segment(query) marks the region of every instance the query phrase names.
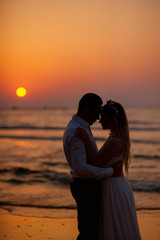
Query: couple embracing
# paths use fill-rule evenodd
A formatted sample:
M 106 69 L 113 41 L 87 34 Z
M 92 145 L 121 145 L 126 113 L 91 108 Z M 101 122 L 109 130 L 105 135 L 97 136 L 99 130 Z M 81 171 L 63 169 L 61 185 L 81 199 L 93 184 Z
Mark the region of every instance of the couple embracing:
M 93 93 L 87 93 L 80 99 L 77 113 L 74 114 L 65 131 L 63 137 L 64 151 L 69 165 L 72 178 L 70 186 L 72 195 L 76 202 L 77 208 L 77 215 L 79 235 L 78 234 L 77 240 L 140 240 L 141 238 L 139 230 L 133 193 L 129 184 L 123 174 L 123 165 L 127 173 L 130 161 L 130 143 L 128 123 L 124 108 L 118 103 L 113 101 L 109 101 L 102 107 L 102 99 L 97 95 Z M 110 134 L 101 149 L 98 151 L 97 146 L 91 131 L 90 127 L 99 117 L 103 130 L 110 130 Z

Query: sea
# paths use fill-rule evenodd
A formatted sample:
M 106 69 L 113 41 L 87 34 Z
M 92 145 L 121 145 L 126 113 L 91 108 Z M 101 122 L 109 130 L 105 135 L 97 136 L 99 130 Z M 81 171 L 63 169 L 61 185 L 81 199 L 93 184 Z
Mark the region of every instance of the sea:
M 76 111 L 76 108 L 67 108 L 47 108 L 21 109 L 17 108 L 5 109 L 0 109 L 0 208 L 6 210 L 11 214 L 32 217 L 69 218 L 76 217 L 76 206 L 70 192 L 70 171 L 64 153 L 62 140 L 64 131 L 68 122 Z M 160 210 L 160 109 L 156 108 L 127 108 L 126 111 L 129 123 L 131 142 L 131 147 L 132 159 L 127 177 L 133 191 L 137 210 Z M 107 138 L 109 133 L 106 131 L 102 130 L 100 123 L 96 122 L 91 128 L 99 149 L 100 149 Z

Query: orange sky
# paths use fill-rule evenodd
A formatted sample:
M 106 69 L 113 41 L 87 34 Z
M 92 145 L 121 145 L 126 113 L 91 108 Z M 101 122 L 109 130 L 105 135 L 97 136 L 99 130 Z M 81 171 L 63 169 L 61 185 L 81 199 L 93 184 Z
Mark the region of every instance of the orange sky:
M 82 95 L 87 92 L 94 92 L 102 96 L 104 101 L 111 98 L 116 100 L 127 106 L 160 106 L 160 101 L 159 93 L 160 85 L 160 31 L 159 24 L 160 0 L 124 0 L 120 1 L 116 0 L 112 1 L 106 0 L 96 1 L 83 0 L 79 1 L 71 0 L 61 0 L 57 1 L 47 0 L 6 0 L 0 2 L 1 39 L 0 40 L 1 47 L 0 72 L 0 106 L 10 106 L 14 105 L 21 106 L 75 106 Z M 17 88 L 22 86 L 27 89 L 27 95 L 19 100 L 15 93 Z

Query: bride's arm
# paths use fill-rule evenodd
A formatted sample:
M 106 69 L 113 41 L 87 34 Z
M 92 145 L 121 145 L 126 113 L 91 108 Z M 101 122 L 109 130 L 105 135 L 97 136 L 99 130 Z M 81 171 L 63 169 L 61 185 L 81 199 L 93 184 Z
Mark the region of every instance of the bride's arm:
M 112 158 L 120 155 L 120 149 L 118 141 L 114 138 L 107 141 L 99 152 L 97 156 L 94 149 L 94 148 L 90 139 L 89 136 L 84 129 L 78 128 L 76 131 L 76 136 L 80 138 L 84 143 L 85 145 L 88 158 L 88 163 L 97 166 L 107 166 L 107 164 Z M 113 162 L 112 163 L 113 165 Z M 109 167 L 109 164 L 108 165 Z

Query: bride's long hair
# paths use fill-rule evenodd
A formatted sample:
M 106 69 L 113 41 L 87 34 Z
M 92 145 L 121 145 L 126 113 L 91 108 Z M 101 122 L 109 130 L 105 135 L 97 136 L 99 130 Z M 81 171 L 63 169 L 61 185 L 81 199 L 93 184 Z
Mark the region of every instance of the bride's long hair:
M 129 133 L 129 129 L 127 117 L 124 109 L 121 104 L 118 103 L 110 100 L 111 101 L 107 101 L 107 104 L 104 105 L 102 109 L 102 111 L 104 111 L 110 119 L 111 121 L 113 131 L 116 135 L 118 137 L 122 139 L 124 149 L 123 160 L 123 164 L 125 168 L 126 173 L 128 173 L 129 163 L 130 165 L 131 160 L 131 156 L 130 149 L 131 145 Z

